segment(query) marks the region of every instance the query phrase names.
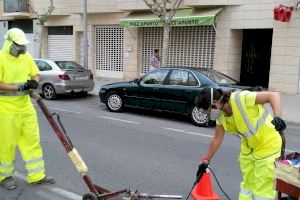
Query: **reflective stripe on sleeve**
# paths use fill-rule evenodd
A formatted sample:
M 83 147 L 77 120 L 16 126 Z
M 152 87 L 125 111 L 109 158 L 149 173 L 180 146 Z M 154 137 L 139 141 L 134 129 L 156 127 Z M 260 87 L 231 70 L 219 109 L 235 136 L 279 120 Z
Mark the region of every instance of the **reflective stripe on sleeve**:
M 28 94 L 28 92 L 26 91 L 22 92 L 18 91 L 0 91 L 0 96 L 24 96 Z

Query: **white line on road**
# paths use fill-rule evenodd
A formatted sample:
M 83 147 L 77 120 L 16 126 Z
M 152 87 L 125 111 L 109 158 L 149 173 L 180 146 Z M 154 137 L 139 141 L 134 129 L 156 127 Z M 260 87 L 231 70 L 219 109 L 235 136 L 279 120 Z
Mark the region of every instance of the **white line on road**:
M 210 135 L 204 134 L 192 132 L 184 132 L 188 134 L 195 135 L 204 137 L 208 137 L 212 138 L 214 136 Z
M 62 109 L 63 108 L 51 107 L 48 106 L 46 107 L 51 109 L 60 111 L 74 113 L 79 114 L 82 112 L 77 111 Z M 33 103 L 33 104 L 36 108 L 38 105 L 39 104 Z
M 79 114 L 82 112 L 76 111 L 68 110 L 55 107 L 50 107 L 51 109 L 65 112 L 75 113 Z
M 171 128 L 164 127 L 160 127 L 164 129 L 173 131 L 178 132 L 186 132 L 184 130 Z
M 124 122 L 128 123 L 137 124 L 141 124 L 138 122 L 126 120 L 115 118 L 103 116 L 96 116 L 98 117 L 106 119 L 111 119 L 112 120 Z
M 212 138 L 213 136 L 205 134 L 198 133 L 194 132 L 186 131 L 181 129 L 177 129 L 165 127 L 161 127 L 161 128 L 172 131 L 177 132 L 188 134 L 193 135 L 205 137 L 209 137 Z
M 45 189 L 52 192 L 67 198 L 70 199 L 75 200 L 73 199 L 77 200 L 81 200 L 82 198 L 83 197 L 79 195 L 69 191 L 65 190 L 61 188 L 50 186 L 52 187 L 44 187 L 44 189 Z M 26 177 L 22 174 L 17 171 L 15 171 L 15 176 L 25 181 L 26 181 Z

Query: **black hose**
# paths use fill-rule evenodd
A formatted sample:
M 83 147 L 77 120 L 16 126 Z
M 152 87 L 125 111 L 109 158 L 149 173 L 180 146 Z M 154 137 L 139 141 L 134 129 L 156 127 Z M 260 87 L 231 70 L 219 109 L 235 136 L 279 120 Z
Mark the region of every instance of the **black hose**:
M 209 168 L 212 173 L 214 177 L 214 178 L 216 181 L 223 194 L 225 195 L 228 200 L 231 200 L 224 190 L 223 189 L 220 184 L 215 174 L 212 169 L 208 167 L 208 170 Z
M 215 174 L 212 169 L 208 167 L 212 173 L 214 177 L 215 181 L 216 179 L 217 184 L 221 190 L 224 195 L 225 195 L 228 200 L 231 200 L 224 190 L 223 189 L 220 184 Z M 186 199 L 187 200 L 189 199 L 191 193 L 196 185 L 200 180 L 202 178 L 203 174 L 200 174 L 198 178 L 197 176 L 197 179 L 194 183 L 190 191 L 189 192 L 189 193 Z

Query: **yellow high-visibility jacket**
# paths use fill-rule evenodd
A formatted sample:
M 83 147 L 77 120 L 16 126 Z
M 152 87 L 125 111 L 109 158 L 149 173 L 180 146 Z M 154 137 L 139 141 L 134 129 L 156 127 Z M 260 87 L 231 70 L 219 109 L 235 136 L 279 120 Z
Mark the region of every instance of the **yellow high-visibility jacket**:
M 12 43 L 11 41 L 6 40 L 3 45 L 3 47 L 0 53 L 0 82 L 11 84 L 24 84 L 28 80 L 39 73 L 39 71 L 31 55 L 27 52 L 24 54 L 20 54 L 17 58 L 9 54 L 9 49 Z M 34 109 L 28 94 L 18 94 L 16 91 L 16 95 L 6 95 L 4 91 L 0 91 L 0 113 L 15 114 L 22 114 L 31 113 Z
M 256 92 L 243 91 L 241 92 L 235 92 L 231 94 L 229 102 L 232 108 L 233 115 L 228 117 L 227 117 L 223 111 L 220 116 L 217 120 L 217 124 L 222 125 L 225 131 L 231 132 L 234 135 L 242 139 L 241 148 L 241 153 L 245 155 L 253 154 L 254 158 L 259 159 L 265 158 L 274 154 L 278 153 L 281 147 L 282 141 L 279 133 L 275 130 L 274 126 L 271 122 L 273 118 L 266 110 L 263 105 L 255 104 Z

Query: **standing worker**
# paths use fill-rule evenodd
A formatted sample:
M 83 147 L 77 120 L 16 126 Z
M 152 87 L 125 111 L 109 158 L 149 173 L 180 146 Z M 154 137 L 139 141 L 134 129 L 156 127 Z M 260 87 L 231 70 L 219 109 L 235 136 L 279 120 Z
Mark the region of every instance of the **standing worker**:
M 0 52 L 0 139 L 0 176 L 1 186 L 6 189 L 11 190 L 16 188 L 16 183 L 13 174 L 15 170 L 14 164 L 15 158 L 15 149 L 17 145 L 24 161 L 27 172 L 27 182 L 30 184 L 52 184 L 56 181 L 45 174 L 43 155 L 40 143 L 40 139 L 38 122 L 36 113 L 27 90 L 32 89 L 37 89 L 39 80 L 39 71 L 32 57 L 26 50 L 26 46 L 29 42 L 26 37 L 23 31 L 17 28 L 12 28 L 6 33 L 5 38 L 6 39 Z
M 151 56 L 150 61 L 150 68 L 149 70 L 151 71 L 159 68 L 160 66 L 160 57 L 159 53 L 160 55 L 159 49 L 154 49 L 153 55 Z
M 265 91 L 257 92 L 242 91 L 229 93 L 224 92 L 220 89 L 210 88 L 205 88 L 200 93 L 195 102 L 197 106 L 211 112 L 212 119 L 215 118 L 216 122 L 215 134 L 211 142 L 207 153 L 203 158 L 198 170 L 197 174 L 205 171 L 213 157 L 219 148 L 223 140 L 225 131 L 229 132 L 241 139 L 241 151 L 239 157 L 239 162 L 243 180 L 240 185 L 239 200 L 252 200 L 256 199 L 265 200 L 275 199 L 276 193 L 273 187 L 275 177 L 274 172 L 274 160 L 279 157 L 281 152 L 282 139 L 279 133 L 286 128 L 286 124 L 281 118 L 282 110 L 281 106 L 280 95 L 276 92 Z M 274 118 L 264 109 L 264 104 L 270 103 L 274 114 Z

